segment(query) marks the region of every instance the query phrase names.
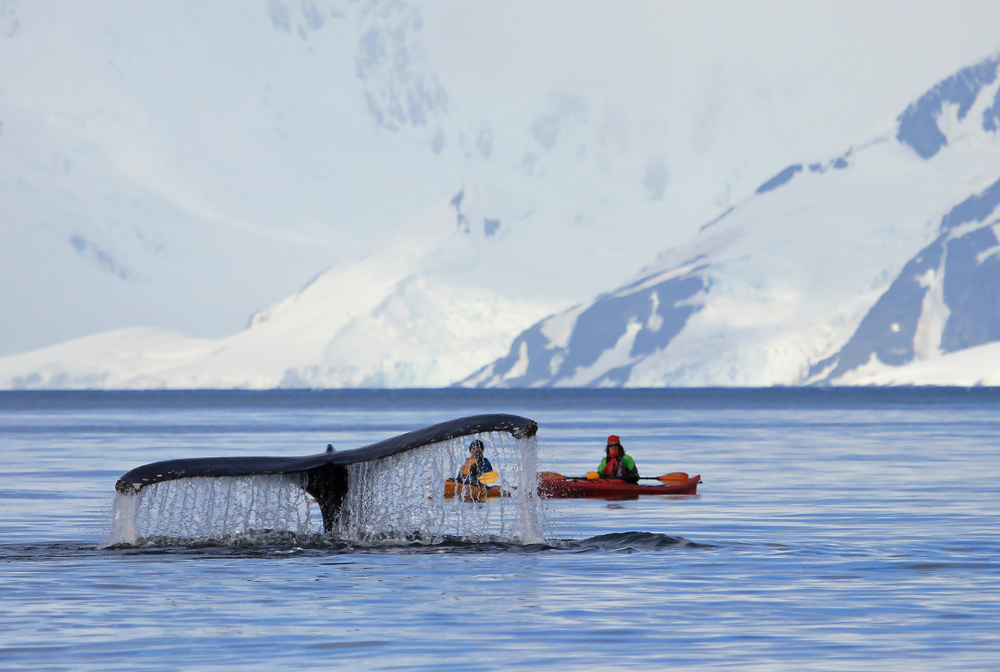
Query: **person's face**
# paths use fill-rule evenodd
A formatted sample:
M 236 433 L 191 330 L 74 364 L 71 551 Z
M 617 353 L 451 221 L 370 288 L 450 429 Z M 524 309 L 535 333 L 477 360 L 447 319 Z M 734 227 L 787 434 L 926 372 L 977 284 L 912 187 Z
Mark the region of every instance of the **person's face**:
M 470 448 L 470 452 L 473 458 L 477 460 L 481 458 L 483 454 L 483 450 L 477 446 Z
M 608 446 L 608 456 L 614 457 L 618 455 L 621 451 L 621 446 L 617 444 L 613 444 Z

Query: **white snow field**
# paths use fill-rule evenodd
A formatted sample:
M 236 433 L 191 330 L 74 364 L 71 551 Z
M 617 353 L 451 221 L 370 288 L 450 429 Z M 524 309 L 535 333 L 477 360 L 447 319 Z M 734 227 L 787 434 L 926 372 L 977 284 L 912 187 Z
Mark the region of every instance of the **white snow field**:
M 994 50 L 1000 18 L 994 3 L 888 2 L 844 12 L 839 4 L 709 2 L 686 5 L 559 0 L 481 4 L 436 0 L 95 1 L 0 2 L 0 388 L 105 388 L 439 386 L 474 380 L 491 385 L 769 384 L 828 380 L 812 367 L 835 355 L 913 249 L 934 240 L 941 213 L 988 183 L 993 135 L 971 127 L 986 98 L 960 122 L 950 108 L 939 120 L 949 146 L 932 159 L 918 159 L 887 130 L 871 147 L 844 144 L 894 115 L 931 83 Z M 677 276 L 678 297 L 642 288 L 643 319 L 608 320 L 605 331 L 576 348 L 591 297 L 621 285 L 668 247 L 648 273 L 676 273 L 685 251 L 710 250 L 713 271 Z M 958 313 L 946 281 L 922 268 L 930 305 L 915 341 L 923 358 L 973 340 L 933 327 Z M 777 170 L 806 156 L 840 156 L 851 168 L 796 173 L 790 183 L 761 197 L 750 194 Z M 542 358 L 517 336 L 553 313 L 543 330 L 556 356 Z M 496 376 L 482 368 L 503 358 L 515 341 L 514 362 Z M 658 317 L 689 305 L 691 320 Z M 852 350 L 825 369 L 867 354 Z M 702 223 L 731 213 L 699 235 Z
M 931 358 L 919 360 L 903 366 L 890 366 L 875 360 L 846 375 L 838 382 L 847 385 L 871 385 L 882 386 L 903 385 L 960 386 L 964 387 L 1000 385 L 1000 343 L 994 342 Z

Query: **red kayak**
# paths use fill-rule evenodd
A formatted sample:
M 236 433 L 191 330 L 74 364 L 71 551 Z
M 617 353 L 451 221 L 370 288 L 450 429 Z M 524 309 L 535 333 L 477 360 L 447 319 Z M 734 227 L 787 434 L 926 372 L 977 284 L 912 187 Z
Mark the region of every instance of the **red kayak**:
M 617 479 L 604 479 L 590 480 L 586 478 L 565 477 L 551 472 L 540 472 L 538 491 L 542 497 L 553 498 L 615 498 L 632 497 L 640 495 L 695 495 L 700 481 L 700 475 L 647 485 L 630 483 Z

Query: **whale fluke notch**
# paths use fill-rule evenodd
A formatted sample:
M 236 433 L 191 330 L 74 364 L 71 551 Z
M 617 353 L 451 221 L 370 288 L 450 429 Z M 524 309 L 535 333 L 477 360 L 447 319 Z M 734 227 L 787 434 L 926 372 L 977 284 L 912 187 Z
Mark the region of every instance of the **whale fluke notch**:
M 183 478 L 295 474 L 304 474 L 303 487 L 319 504 L 327 531 L 332 530 L 341 505 L 347 493 L 347 465 L 388 457 L 430 444 L 470 435 L 488 432 L 507 432 L 519 439 L 525 439 L 537 434 L 537 423 L 527 418 L 505 414 L 489 414 L 465 417 L 434 425 L 353 450 L 339 452 L 333 451 L 302 457 L 224 457 L 179 459 L 157 462 L 141 466 L 126 473 L 118 480 L 115 487 L 118 492 L 125 495 L 137 494 L 143 487 L 156 483 Z

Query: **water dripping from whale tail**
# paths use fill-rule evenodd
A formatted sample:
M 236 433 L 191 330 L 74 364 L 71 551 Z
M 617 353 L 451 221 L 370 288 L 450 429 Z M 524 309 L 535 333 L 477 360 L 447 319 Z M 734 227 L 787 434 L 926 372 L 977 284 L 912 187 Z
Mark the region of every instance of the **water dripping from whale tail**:
M 334 531 L 340 538 L 364 542 L 376 542 L 401 539 L 431 543 L 457 538 L 465 541 L 528 544 L 540 543 L 544 537 L 545 520 L 541 500 L 537 495 L 536 458 L 537 442 L 533 436 L 519 440 L 501 431 L 474 435 L 485 443 L 485 453 L 499 474 L 496 486 L 508 495 L 481 503 L 468 502 L 461 498 L 444 498 L 445 483 L 468 456 L 468 437 L 451 439 L 425 446 L 420 449 L 376 460 L 352 464 L 349 468 L 349 490 Z
M 300 475 L 261 475 L 230 477 L 192 477 L 159 482 L 145 487 L 138 493 L 131 495 L 115 494 L 111 535 L 103 547 L 122 544 L 141 545 L 157 539 L 156 545 L 184 545 L 210 540 L 234 542 L 249 535 L 285 531 L 304 536 L 312 531 L 312 498 L 303 489 Z
M 449 535 L 484 541 L 491 539 L 535 544 L 543 538 L 544 518 L 536 493 L 535 468 L 537 423 L 525 417 L 500 414 L 465 417 L 401 435 L 360 449 L 295 458 L 275 457 L 184 458 L 145 465 L 123 475 L 118 481 L 112 535 L 108 543 L 132 543 L 145 538 L 202 538 L 244 534 L 252 529 L 310 531 L 313 502 L 317 503 L 325 531 L 351 539 L 374 541 L 402 539 L 434 542 Z M 500 501 L 471 507 L 465 502 L 443 499 L 443 483 L 466 458 L 465 440 L 474 436 L 482 438 L 501 477 L 500 485 L 513 495 Z

